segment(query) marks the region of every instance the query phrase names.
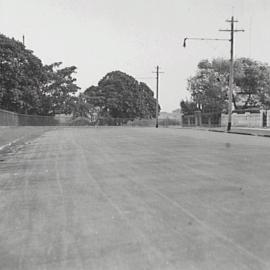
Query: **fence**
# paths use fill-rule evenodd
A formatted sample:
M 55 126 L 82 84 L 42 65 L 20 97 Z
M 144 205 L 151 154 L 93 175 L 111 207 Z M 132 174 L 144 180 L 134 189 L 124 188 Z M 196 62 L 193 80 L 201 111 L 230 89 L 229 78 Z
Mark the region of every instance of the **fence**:
M 253 111 L 244 111 L 236 112 L 232 113 L 232 127 L 270 127 L 270 110 L 262 110 L 258 109 Z M 194 115 L 182 115 L 182 126 L 202 126 L 215 127 L 226 126 L 228 122 L 228 114 L 212 113 L 208 113 L 194 112 Z
M 259 111 L 251 112 L 244 112 L 246 111 L 234 113 L 232 115 L 232 126 L 239 127 L 269 127 L 270 125 L 270 111 L 268 110 L 257 110 Z M 228 115 L 224 114 L 222 114 L 221 118 L 221 122 L 222 126 L 226 126 L 228 121 Z
M 50 116 L 26 115 L 16 113 L 0 109 L 0 126 L 78 126 L 82 125 L 97 126 L 129 126 L 136 127 L 134 126 L 149 127 L 153 127 L 157 124 L 155 119 L 140 119 L 120 118 L 100 117 L 92 121 L 90 118 L 71 119 L 71 116 L 62 115 Z M 181 125 L 181 121 L 177 119 L 159 119 L 159 125 L 162 127 Z
M 130 121 L 126 124 L 129 126 L 133 126 L 150 127 L 155 127 L 156 125 L 156 119 L 135 119 Z M 175 126 L 179 126 L 181 125 L 181 121 L 179 119 L 175 119 L 165 118 L 163 119 L 158 119 L 158 122 L 159 126 L 164 127 Z
M 58 121 L 53 118 L 55 117 L 47 116 L 29 115 L 25 115 L 12 112 L 0 109 L 0 126 L 48 126 L 57 125 Z
M 203 113 L 199 111 L 195 112 L 193 113 L 195 114 L 189 115 L 183 115 L 182 118 L 182 126 L 202 126 L 215 127 L 219 127 L 221 124 L 221 114 L 219 113 Z

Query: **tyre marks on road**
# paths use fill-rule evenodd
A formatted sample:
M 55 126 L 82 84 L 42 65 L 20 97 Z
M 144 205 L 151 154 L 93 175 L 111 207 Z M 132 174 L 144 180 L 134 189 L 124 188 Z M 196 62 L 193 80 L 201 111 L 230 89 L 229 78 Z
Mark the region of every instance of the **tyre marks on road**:
M 214 228 L 210 225 L 206 223 L 195 215 L 190 211 L 182 206 L 177 202 L 171 199 L 167 196 L 161 192 L 155 189 L 153 189 L 147 186 L 143 186 L 153 193 L 157 195 L 164 200 L 168 201 L 172 206 L 176 207 L 186 214 L 188 216 L 194 220 L 203 227 L 206 231 L 206 232 L 215 236 L 220 239 L 221 239 L 229 244 L 228 248 L 233 247 L 240 252 L 248 257 L 252 258 L 253 259 L 258 262 L 265 267 L 267 267 L 264 269 L 269 269 L 270 265 L 261 258 L 253 253 L 246 249 L 242 246 L 238 244 L 232 239 L 223 234 Z
M 22 208 L 27 212 L 27 222 L 26 233 L 24 237 L 24 241 L 21 245 L 21 250 L 19 268 L 20 270 L 33 269 L 46 269 L 46 258 L 44 258 L 41 251 L 43 248 L 43 243 L 39 246 L 43 223 L 45 222 L 46 205 L 44 204 L 42 195 L 43 191 L 42 189 L 46 190 L 46 176 L 47 166 L 46 162 L 49 151 L 48 145 L 46 143 L 42 143 L 42 139 L 40 138 L 35 140 L 27 147 L 23 150 L 24 158 L 19 158 L 24 168 L 24 172 L 20 174 L 24 182 L 23 193 L 23 200 L 22 205 L 26 206 Z
M 137 241 L 141 242 L 141 246 L 145 246 L 147 243 L 145 251 L 146 255 L 150 250 L 151 257 L 148 256 L 148 265 L 149 269 L 175 269 L 168 259 L 164 252 L 164 249 L 154 243 L 149 237 L 149 235 L 145 229 L 138 225 L 137 221 L 134 221 L 134 218 L 130 216 L 130 213 L 126 211 L 125 201 L 121 202 L 122 194 L 128 194 L 127 190 L 117 189 L 116 193 L 118 194 L 119 198 L 116 198 L 113 192 L 114 187 L 108 182 L 104 185 L 104 176 L 96 171 L 111 171 L 111 181 L 118 180 L 113 178 L 114 173 L 115 175 L 115 170 L 120 169 L 116 165 L 114 168 L 113 158 L 111 154 L 111 149 L 106 148 L 104 152 L 99 152 L 98 155 L 98 159 L 103 160 L 100 163 L 97 161 L 97 157 L 95 157 L 95 169 L 91 171 L 91 166 L 88 162 L 88 169 L 87 164 L 83 165 L 84 169 L 88 171 L 90 179 L 92 179 L 95 181 L 96 185 L 105 198 L 112 206 L 118 213 L 121 218 L 131 229 L 137 237 Z M 98 146 L 101 142 L 95 137 L 95 143 L 93 140 L 91 146 L 91 150 L 86 147 L 81 146 L 83 145 L 78 145 L 77 148 L 81 148 L 82 154 L 80 155 L 86 157 L 82 160 L 87 160 L 87 158 L 93 149 L 95 154 L 97 154 L 96 151 L 99 151 Z M 197 269 L 191 262 L 187 265 L 189 266 L 185 265 L 185 269 Z M 102 166 L 102 162 L 106 166 L 103 168 L 96 165 L 99 164 Z M 153 248 L 155 252 L 154 258 L 153 255 Z M 137 203 L 131 202 L 135 205 Z
M 153 188 L 153 187 L 147 185 L 143 185 L 139 182 L 133 180 L 133 183 L 140 186 L 141 190 L 145 190 L 159 197 L 161 201 L 166 201 L 172 208 L 176 208 L 187 216 L 197 224 L 201 227 L 205 234 L 210 235 L 219 240 L 228 251 L 233 258 L 234 256 L 232 250 L 236 251 L 243 255 L 252 264 L 254 264 L 261 269 L 268 269 L 269 265 L 266 261 L 241 245 L 236 242 L 231 238 L 222 233 L 214 227 L 210 225 L 187 208 L 182 205 L 178 202 L 165 195 L 165 193 Z M 104 178 L 106 178 L 106 173 L 102 174 L 103 173 L 95 175 L 94 177 L 102 190 L 111 201 L 121 210 L 121 215 L 127 216 L 126 212 L 122 209 L 123 205 L 114 196 L 112 192 L 109 188 L 106 188 L 107 182 L 104 183 Z M 108 149 L 105 150 L 106 154 L 102 156 L 104 163 L 104 171 L 108 170 L 108 171 L 112 170 L 114 176 L 116 168 L 120 166 L 112 161 L 113 156 L 108 155 L 108 151 L 113 153 L 113 150 L 107 144 Z M 237 265 L 243 269 L 249 269 L 248 262 L 243 264 L 244 258 L 242 258 L 242 262 L 233 262 Z M 120 194 L 127 191 L 121 189 L 116 183 L 117 189 L 115 193 Z M 132 171 L 133 167 L 124 162 L 123 166 L 131 167 L 130 168 Z M 130 181 L 130 176 L 129 178 L 127 174 L 123 176 Z M 114 148 L 114 149 L 118 156 L 117 152 L 119 149 Z M 138 166 L 136 171 L 141 170 Z M 154 196 L 149 194 L 149 198 L 150 197 Z M 100 167 L 101 172 L 103 167 Z M 96 138 L 94 142 L 98 141 Z M 138 148 L 140 145 L 138 142 Z M 86 151 L 85 147 L 83 151 Z M 155 156 L 154 152 L 152 156 Z M 197 169 L 195 173 L 198 173 Z M 112 181 L 115 179 L 109 179 Z M 119 171 L 120 176 L 121 171 Z M 90 148 L 93 150 L 93 147 Z M 133 162 L 129 160 L 131 163 Z M 113 187 L 109 185 L 109 187 Z
M 4 186 L 1 187 L 1 196 L 2 198 L 1 207 L 3 207 L 1 225 L 4 230 L 1 230 L 1 247 L 6 250 L 0 254 L 0 258 L 2 266 L 6 265 L 6 269 L 27 269 L 25 266 L 25 255 L 31 234 L 31 228 L 32 230 L 31 222 L 32 208 L 30 198 L 31 196 L 29 188 L 29 180 L 35 173 L 35 168 L 31 166 L 33 169 L 27 170 L 30 163 L 28 159 L 37 158 L 39 152 L 34 144 L 30 146 L 33 150 L 33 152 L 29 153 L 22 147 L 15 155 L 13 154 L 8 156 L 7 163 L 10 169 L 5 174 L 6 181 Z M 10 240 L 8 236 L 12 236 Z M 10 255 L 12 259 L 11 261 Z
M 70 261 L 69 260 L 69 251 L 70 247 L 74 246 L 76 255 L 73 259 L 72 264 L 76 265 L 76 269 L 81 270 L 87 269 L 83 266 L 83 261 L 80 254 L 80 250 L 77 243 L 73 229 L 74 228 L 72 216 L 72 201 L 70 204 L 70 200 L 72 200 L 72 195 L 67 193 L 65 190 L 63 181 L 67 178 L 64 172 L 68 171 L 67 165 L 63 160 L 63 153 L 65 153 L 64 148 L 66 141 L 62 141 L 60 137 L 59 139 L 60 143 L 54 151 L 57 154 L 55 158 L 55 166 L 54 168 L 56 176 L 56 180 L 62 202 L 63 222 L 64 227 L 61 232 L 62 248 L 62 257 L 60 261 L 58 261 L 61 265 L 62 269 L 68 269 Z M 69 158 L 65 157 L 64 160 Z
M 33 270 L 38 269 L 115 269 L 119 270 L 130 269 L 180 269 L 196 270 L 212 269 L 200 264 L 193 253 L 197 248 L 192 245 L 204 243 L 209 240 L 218 240 L 223 249 L 227 249 L 226 254 L 232 254 L 231 269 L 269 269 L 269 263 L 229 237 L 195 212 L 191 205 L 172 196 L 175 182 L 170 181 L 171 174 L 162 174 L 163 165 L 159 168 L 155 165 L 151 165 L 159 176 L 158 180 L 154 182 L 155 174 L 150 176 L 151 170 L 140 171 L 143 166 L 140 162 L 139 154 L 152 155 L 160 154 L 152 146 L 148 149 L 146 144 L 139 145 L 137 136 L 128 133 L 128 145 L 125 152 L 119 150 L 117 138 L 112 145 L 109 141 L 109 131 L 103 130 L 107 136 L 103 143 L 104 135 L 99 137 L 100 133 L 91 130 L 91 135 L 86 129 L 81 132 L 71 129 L 50 132 L 41 139 L 28 146 L 15 157 L 10 158 L 10 177 L 3 176 L 0 183 L 5 183 L 0 190 L 11 189 L 1 200 L 1 207 L 5 212 L 0 219 L 6 224 L 0 227 L 0 241 L 11 251 L 4 250 L 0 247 L 0 260 L 5 269 Z M 8 226 L 14 219 L 17 224 L 21 222 L 17 228 Z M 3 237 L 5 232 L 12 235 L 11 240 Z M 131 150 L 135 147 L 136 143 L 136 156 L 132 156 Z M 182 251 L 181 243 L 191 250 Z M 166 177 L 167 185 L 162 185 L 162 177 Z M 191 253 L 191 257 L 185 257 L 181 252 Z M 200 171 L 192 171 L 195 177 L 199 175 Z M 225 269 L 226 265 L 217 266 L 217 269 Z M 125 140 L 125 134 L 118 141 Z M 196 235 L 203 238 L 194 239 Z M 148 150 L 143 152 L 142 146 Z M 125 142 L 120 145 L 125 148 Z M 169 165 L 165 170 L 171 170 Z M 198 204 L 198 199 L 192 202 Z M 122 172 L 121 166 L 126 167 Z M 181 258 L 188 259 L 181 262 Z M 211 255 L 206 260 L 211 260 Z
M 147 235 L 136 226 L 129 217 L 123 209 L 110 195 L 101 185 L 101 180 L 96 178 L 94 174 L 90 171 L 87 163 L 88 157 L 85 152 L 85 148 L 80 144 L 74 140 L 77 149 L 80 149 L 80 157 L 82 157 L 80 161 L 82 165 L 83 171 L 87 174 L 87 178 L 93 183 L 95 184 L 95 188 L 101 193 L 104 198 L 111 206 L 123 222 L 131 229 L 132 235 L 136 238 L 136 242 L 140 243 L 143 250 L 144 255 L 145 253 L 147 260 L 143 263 L 146 265 L 139 265 L 144 269 L 153 269 L 153 265 L 155 269 L 173 269 L 164 256 L 164 254 L 152 244 Z M 197 269 L 189 267 L 190 270 Z M 118 269 L 116 264 L 114 269 Z M 125 269 L 124 267 L 120 269 Z

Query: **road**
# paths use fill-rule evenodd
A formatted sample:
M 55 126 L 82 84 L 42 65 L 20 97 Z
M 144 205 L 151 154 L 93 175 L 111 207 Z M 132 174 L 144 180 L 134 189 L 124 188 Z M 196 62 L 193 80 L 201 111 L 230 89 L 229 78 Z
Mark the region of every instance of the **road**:
M 10 144 L 13 146 L 17 144 L 22 144 L 32 139 L 33 139 L 46 131 L 50 130 L 55 128 L 56 127 L 30 126 L 0 126 L 0 152 L 4 148 Z
M 1 155 L 0 170 L 0 269 L 32 270 L 45 269 L 108 269 L 127 270 L 156 269 L 215 270 L 270 269 L 270 168 L 269 164 L 270 146 L 270 138 L 246 136 L 196 130 L 160 128 L 58 128 L 45 133 L 40 137 L 23 146 Z

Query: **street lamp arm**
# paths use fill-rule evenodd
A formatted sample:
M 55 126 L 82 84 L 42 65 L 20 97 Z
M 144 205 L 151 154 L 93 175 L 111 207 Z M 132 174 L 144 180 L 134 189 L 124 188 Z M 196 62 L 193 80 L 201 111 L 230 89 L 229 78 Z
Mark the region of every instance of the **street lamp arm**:
M 186 41 L 189 40 L 196 40 L 211 41 L 231 41 L 230 39 L 226 39 L 212 38 L 191 38 L 188 37 L 184 38 L 183 46 L 185 49 L 186 45 Z

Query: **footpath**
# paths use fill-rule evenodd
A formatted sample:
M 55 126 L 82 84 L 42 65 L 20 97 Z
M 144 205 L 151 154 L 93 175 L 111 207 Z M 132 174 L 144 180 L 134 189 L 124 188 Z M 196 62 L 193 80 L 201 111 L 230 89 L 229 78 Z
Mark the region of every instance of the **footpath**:
M 258 128 L 240 127 L 232 127 L 230 132 L 227 133 L 233 134 L 237 134 L 254 136 L 269 137 L 270 139 L 270 128 Z M 208 128 L 209 131 L 216 132 L 227 132 L 225 127 L 220 127 L 222 128 Z

